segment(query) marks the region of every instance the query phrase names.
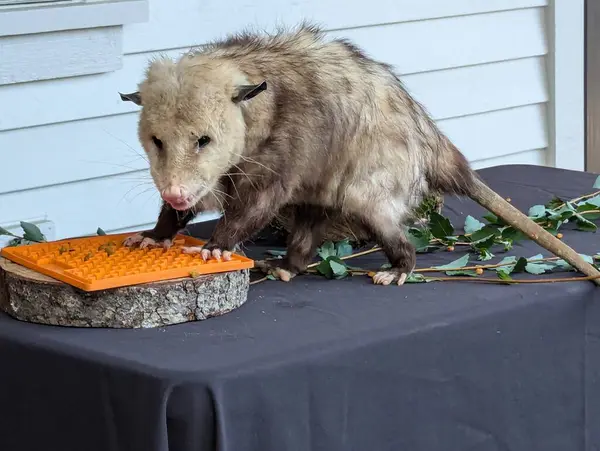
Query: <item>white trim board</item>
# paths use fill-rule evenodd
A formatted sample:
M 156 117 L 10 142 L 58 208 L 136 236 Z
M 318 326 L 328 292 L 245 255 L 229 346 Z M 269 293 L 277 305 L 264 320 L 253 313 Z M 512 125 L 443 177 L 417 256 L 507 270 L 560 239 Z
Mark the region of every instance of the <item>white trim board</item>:
M 551 0 L 547 9 L 547 32 L 549 48 L 547 60 L 548 86 L 550 100 L 548 106 L 549 161 L 552 166 L 572 170 L 585 170 L 584 56 L 584 0 Z
M 72 3 L 66 2 L 60 4 L 44 3 L 16 6 L 0 6 L 0 36 L 5 36 L 25 34 L 33 34 L 56 31 L 113 26 L 143 22 L 149 20 L 149 0 L 89 0 L 85 2 L 76 2 Z

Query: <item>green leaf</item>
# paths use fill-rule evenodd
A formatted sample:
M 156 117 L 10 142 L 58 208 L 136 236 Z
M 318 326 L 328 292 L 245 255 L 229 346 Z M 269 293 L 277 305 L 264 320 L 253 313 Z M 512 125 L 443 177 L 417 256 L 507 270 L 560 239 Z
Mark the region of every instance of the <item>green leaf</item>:
M 269 280 L 277 280 L 277 278 L 271 274 L 270 274 L 265 277 Z
M 553 210 L 563 205 L 565 202 L 561 199 L 555 196 L 545 205 L 547 209 Z
M 600 208 L 600 195 L 595 196 L 595 197 L 585 200 L 585 204 L 589 204 Z
M 42 242 L 46 241 L 45 237 L 37 226 L 33 224 L 22 221 L 21 220 L 20 224 L 25 233 L 24 232 L 23 238 L 30 241 L 38 242 Z
M 528 263 L 525 267 L 525 271 L 531 274 L 537 274 L 535 275 L 543 274 L 547 271 L 554 269 L 555 266 L 550 264 L 542 263 Z
M 318 255 L 324 260 L 331 256 L 335 256 L 336 252 L 334 244 L 332 241 L 326 241 L 318 250 Z
M 502 259 L 498 264 L 501 265 L 510 265 L 516 263 L 517 259 L 517 258 L 513 256 L 509 256 Z M 504 266 L 500 266 L 496 268 L 493 268 L 497 271 L 501 269 L 505 269 L 505 267 Z
M 432 212 L 430 216 L 429 225 L 432 234 L 435 238 L 442 239 L 448 236 L 454 235 L 454 228 L 449 219 L 443 216 L 436 212 Z
M 479 255 L 478 256 L 478 260 L 483 261 L 487 261 L 491 260 L 494 256 L 493 252 L 492 254 L 488 249 L 482 249 L 478 250 Z
M 516 272 L 518 273 L 523 271 L 526 267 L 528 263 L 526 259 L 524 257 L 520 257 L 510 271 L 511 273 Z
M 568 262 L 563 259 L 559 259 L 554 262 L 556 266 L 560 267 L 562 269 L 567 270 L 574 269 Z M 600 259 L 600 255 L 592 257 L 592 256 L 585 254 L 579 254 L 583 260 L 587 262 L 588 263 L 593 264 L 594 262 L 594 258 L 596 258 Z
M 593 188 L 600 189 L 600 176 L 598 176 L 593 186 Z
M 564 206 L 557 210 L 550 213 L 549 218 L 555 220 L 559 220 L 564 221 L 570 218 L 576 214 L 576 209 L 571 203 L 567 202 Z
M 528 258 L 527 260 L 530 261 L 536 260 L 540 260 L 544 258 L 542 254 L 537 254 L 533 256 Z
M 554 220 L 548 220 L 549 224 L 546 228 L 547 231 L 552 234 L 555 235 L 559 232 L 558 231 L 562 225 L 566 221 Z
M 509 256 L 511 257 L 506 257 L 499 262 L 500 266 L 493 269 L 497 272 L 502 272 L 506 274 L 509 274 L 513 272 L 522 272 L 525 268 L 528 263 L 526 258 L 521 257 L 517 258 L 513 256 Z
M 317 272 L 329 279 L 331 279 L 334 277 L 334 273 L 329 260 L 322 260 L 316 267 Z
M 503 270 L 499 270 L 501 271 L 497 271 L 497 273 L 498 277 L 502 280 L 510 281 L 513 280 L 509 273 Z
M 504 221 L 492 213 L 487 213 L 482 217 L 486 220 L 491 224 L 498 225 L 500 226 L 505 225 Z
M 343 257 L 349 255 L 351 255 L 353 251 L 352 245 L 350 244 L 348 239 L 335 243 L 335 251 L 337 256 L 339 257 Z
M 446 271 L 445 274 L 451 276 L 469 276 L 476 277 L 477 275 L 476 271 L 474 270 L 449 270 L 451 271 Z
M 412 227 L 408 229 L 408 233 L 416 237 L 420 238 L 425 237 L 430 238 L 430 234 L 429 230 L 425 229 L 421 229 L 413 227 Z
M 269 255 L 278 257 L 282 257 L 286 255 L 286 250 L 267 250 L 265 253 Z
M 487 238 L 471 244 L 471 248 L 478 254 L 478 260 L 483 261 L 487 261 L 493 258 L 494 254 L 489 250 L 495 243 L 496 235 L 492 235 Z M 479 231 L 475 234 L 480 233 Z
M 588 263 L 593 264 L 594 261 L 594 257 L 586 254 L 579 254 L 583 260 L 587 262 Z
M 576 215 L 576 221 L 577 227 L 579 230 L 586 231 L 595 231 L 597 230 L 597 226 L 592 222 L 580 215 Z
M 425 252 L 431 247 L 436 247 L 431 245 L 429 236 L 418 231 L 420 233 L 415 233 L 414 231 L 419 229 L 409 229 L 407 236 L 407 238 L 415 248 L 417 252 Z
M 330 256 L 320 262 L 316 267 L 317 272 L 329 279 L 337 278 L 335 279 L 346 277 L 348 274 L 348 269 L 344 262 L 339 258 L 335 256 Z
M 501 244 L 503 244 L 504 248 L 505 253 L 506 252 L 510 251 L 513 247 L 513 244 L 511 240 L 507 240 L 505 241 L 501 241 L 500 245 Z
M 336 278 L 341 278 L 345 277 L 349 274 L 348 273 L 346 265 L 340 263 L 330 258 L 329 263 L 329 264 L 333 274 Z
M 502 230 L 501 234 L 503 239 L 512 241 L 513 242 L 524 239 L 526 238 L 524 234 L 520 231 L 511 226 L 509 226 Z
M 577 208 L 577 213 L 584 217 L 586 219 L 592 221 L 596 221 L 594 220 L 600 219 L 600 213 L 594 213 L 590 214 L 585 212 L 593 211 L 597 212 L 600 208 L 592 204 L 584 203 L 586 204 L 579 205 Z
M 462 257 L 452 262 L 445 265 L 440 266 L 436 266 L 434 267 L 435 269 L 446 270 L 452 270 L 460 268 L 466 266 L 469 260 L 469 254 L 467 254 Z
M 17 238 L 22 238 L 5 229 L 1 227 L 0 228 L 0 236 L 2 235 L 7 236 L 11 236 Z
M 464 230 L 466 234 L 470 234 L 476 232 L 486 226 L 482 223 L 470 215 L 468 215 L 465 221 Z
M 473 243 L 477 243 L 485 241 L 490 239 L 490 237 L 494 237 L 500 234 L 500 233 L 497 227 L 491 225 L 487 225 L 471 235 L 470 238 Z
M 543 205 L 534 205 L 529 209 L 528 216 L 531 218 L 541 218 L 545 216 L 547 210 L 545 206 Z
M 389 269 L 391 268 L 391 264 L 389 263 L 385 263 L 380 266 L 380 269 L 383 270 Z
M 426 277 L 419 273 L 412 273 L 412 274 L 408 276 L 405 282 L 406 283 L 426 283 L 431 281 L 430 279 Z
M 105 236 L 106 234 L 106 232 L 102 229 L 99 227 L 98 228 L 96 234 L 100 236 Z

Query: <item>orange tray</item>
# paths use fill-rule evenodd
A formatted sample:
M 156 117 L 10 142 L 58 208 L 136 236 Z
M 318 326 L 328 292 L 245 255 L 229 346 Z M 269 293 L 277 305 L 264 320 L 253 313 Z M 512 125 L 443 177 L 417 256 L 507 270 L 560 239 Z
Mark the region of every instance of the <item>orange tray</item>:
M 254 264 L 253 260 L 234 253 L 230 261 L 219 261 L 213 258 L 205 262 L 199 254 L 183 254 L 182 246 L 202 246 L 205 242 L 186 235 L 178 235 L 169 251 L 161 248 L 140 249 L 136 247 L 128 248 L 121 243 L 133 233 L 109 235 L 68 239 L 50 242 L 3 248 L 0 255 L 18 264 L 86 291 L 93 291 L 173 279 L 189 277 L 205 274 L 226 272 L 252 268 Z

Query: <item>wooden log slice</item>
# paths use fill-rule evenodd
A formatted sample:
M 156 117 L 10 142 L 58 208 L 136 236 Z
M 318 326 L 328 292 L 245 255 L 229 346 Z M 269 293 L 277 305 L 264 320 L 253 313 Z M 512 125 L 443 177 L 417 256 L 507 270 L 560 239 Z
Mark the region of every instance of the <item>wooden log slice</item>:
M 93 292 L 87 292 L 36 272 L 0 257 L 0 309 L 18 320 L 42 324 L 77 327 L 136 328 L 158 327 L 192 321 L 203 320 L 230 312 L 246 303 L 249 286 L 249 270 L 245 270 L 205 275 L 197 277 L 157 282 Z

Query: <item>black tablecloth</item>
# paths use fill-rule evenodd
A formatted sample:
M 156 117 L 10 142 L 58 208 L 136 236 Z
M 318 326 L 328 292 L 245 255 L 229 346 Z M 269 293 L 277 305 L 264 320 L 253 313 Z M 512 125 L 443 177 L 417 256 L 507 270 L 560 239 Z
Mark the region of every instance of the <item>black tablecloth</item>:
M 247 304 L 230 314 L 201 322 L 146 330 L 74 329 L 28 324 L 0 315 L 0 450 L 5 451 L 413 451 L 600 451 L 600 290 L 590 282 L 508 286 L 456 282 L 377 287 L 366 277 L 332 281 L 315 276 L 302 276 L 288 283 L 270 281 L 252 286 Z M 568 199 L 589 192 L 596 176 L 541 167 L 505 166 L 480 171 L 485 180 L 522 210 L 550 199 L 554 193 Z M 581 252 L 594 254 L 600 251 L 600 239 L 596 233 L 565 231 L 565 241 Z M 469 200 L 449 199 L 445 211 L 460 228 L 467 213 L 479 217 L 484 211 Z M 463 254 L 442 252 L 418 256 L 418 267 L 450 261 Z M 509 253 L 529 257 L 546 251 L 528 241 Z M 369 256 L 356 265 L 378 267 L 381 256 Z

